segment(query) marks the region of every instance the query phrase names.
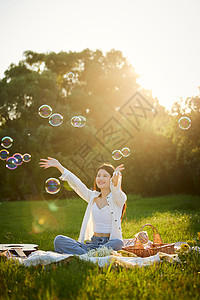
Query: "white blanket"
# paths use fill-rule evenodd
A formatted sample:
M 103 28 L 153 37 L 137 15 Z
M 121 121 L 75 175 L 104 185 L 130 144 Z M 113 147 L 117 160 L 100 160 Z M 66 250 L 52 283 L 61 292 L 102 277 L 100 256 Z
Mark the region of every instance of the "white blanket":
M 156 255 L 144 258 L 136 257 L 124 257 L 109 255 L 111 256 L 99 257 L 93 257 L 86 255 L 88 254 L 79 255 L 75 255 L 78 257 L 83 260 L 89 261 L 93 263 L 98 263 L 99 267 L 104 267 L 105 265 L 109 266 L 112 261 L 118 262 L 119 264 L 124 266 L 131 267 L 138 265 L 139 266 L 144 266 L 152 264 L 155 262 L 160 262 L 159 252 L 158 254 L 156 254 Z M 28 267 L 29 266 L 35 266 L 39 264 L 46 265 L 63 260 L 71 256 L 73 256 L 73 254 L 60 254 L 55 252 L 38 250 L 32 253 L 25 259 L 24 259 L 16 257 L 11 258 L 14 259 L 18 261 L 22 264 Z
M 111 255 L 106 256 L 102 257 L 95 257 L 87 254 L 79 255 L 75 256 L 83 260 L 89 261 L 93 263 L 97 263 L 101 267 L 108 266 L 114 261 L 119 265 L 131 268 L 135 266 L 145 266 L 162 261 L 164 259 L 171 263 L 176 262 L 180 262 L 177 254 L 173 255 L 168 254 L 160 252 L 153 256 L 143 258 L 139 257 L 127 257 Z M 60 261 L 76 255 L 70 254 L 62 254 L 50 251 L 45 251 L 39 250 L 34 252 L 33 252 L 25 259 L 17 257 L 9 257 L 9 259 L 13 259 L 26 266 L 35 266 L 40 264 L 42 265 L 46 265 Z M 175 250 L 180 249 L 182 244 L 186 242 L 176 242 L 175 245 Z M 196 251 L 200 252 L 200 247 L 195 247 L 190 248 Z

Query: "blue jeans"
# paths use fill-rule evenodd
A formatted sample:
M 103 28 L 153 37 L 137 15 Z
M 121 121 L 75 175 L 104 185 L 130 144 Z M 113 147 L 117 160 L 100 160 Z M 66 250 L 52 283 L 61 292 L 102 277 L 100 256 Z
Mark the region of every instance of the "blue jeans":
M 81 243 L 69 237 L 61 235 L 57 235 L 54 241 L 54 247 L 56 252 L 68 254 L 75 254 L 79 255 L 87 253 L 88 251 L 92 249 L 96 249 L 103 246 L 107 247 L 111 247 L 113 250 L 118 251 L 116 250 L 121 250 L 123 246 L 124 245 L 122 240 L 118 239 L 113 239 L 109 240 L 109 237 L 101 237 L 93 236 L 90 241 L 86 241 L 86 243 Z

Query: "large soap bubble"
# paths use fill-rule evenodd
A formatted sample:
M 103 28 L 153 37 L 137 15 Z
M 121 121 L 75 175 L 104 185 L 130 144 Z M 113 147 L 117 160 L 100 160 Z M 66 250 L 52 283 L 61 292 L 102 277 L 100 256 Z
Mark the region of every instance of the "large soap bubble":
M 60 190 L 60 183 L 58 179 L 54 178 L 48 178 L 45 182 L 45 189 L 47 193 L 51 194 L 55 194 L 59 192 Z
M 10 148 L 12 146 L 13 140 L 11 137 L 5 136 L 7 137 L 3 137 L 1 141 L 1 146 L 5 148 Z
M 2 149 L 0 152 L 0 159 L 2 160 L 6 160 L 9 156 L 9 151 L 5 149 Z
M 51 113 L 52 115 L 52 108 L 48 105 L 45 104 L 45 105 L 40 106 L 40 107 L 38 111 L 39 115 L 43 118 L 47 118 L 50 117 Z
M 61 125 L 63 121 L 63 117 L 62 115 L 58 113 L 55 113 L 51 115 L 49 119 L 49 123 L 53 126 L 57 126 Z
M 178 122 L 179 127 L 183 130 L 188 130 L 189 129 L 191 125 L 191 121 L 189 117 L 181 117 Z
M 6 161 L 6 167 L 11 170 L 13 170 L 17 168 L 17 159 L 14 157 L 9 157 Z

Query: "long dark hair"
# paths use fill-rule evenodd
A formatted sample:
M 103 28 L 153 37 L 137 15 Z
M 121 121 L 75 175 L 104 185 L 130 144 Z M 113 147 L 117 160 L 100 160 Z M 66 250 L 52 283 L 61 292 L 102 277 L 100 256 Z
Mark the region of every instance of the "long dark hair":
M 100 191 L 100 190 L 96 184 L 96 180 L 97 174 L 100 169 L 103 169 L 107 171 L 111 176 L 112 178 L 115 169 L 113 165 L 109 163 L 104 163 L 100 165 L 95 172 L 94 183 L 93 191 L 94 190 L 101 192 Z M 126 201 L 123 206 L 122 210 L 121 221 L 126 210 Z

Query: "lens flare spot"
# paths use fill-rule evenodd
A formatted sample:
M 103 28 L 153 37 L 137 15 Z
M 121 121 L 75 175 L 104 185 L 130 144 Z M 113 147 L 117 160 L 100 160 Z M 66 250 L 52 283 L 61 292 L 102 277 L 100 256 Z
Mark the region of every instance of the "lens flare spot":
M 49 210 L 53 212 L 57 211 L 58 209 L 58 208 L 55 203 L 49 203 L 48 206 Z
M 39 233 L 47 231 L 56 229 L 58 225 L 57 219 L 54 216 L 48 209 L 34 207 L 33 205 L 32 210 L 33 219 L 32 224 L 32 231 L 29 233 Z
M 40 218 L 38 222 L 41 226 L 42 225 L 45 223 L 45 219 L 44 218 Z

